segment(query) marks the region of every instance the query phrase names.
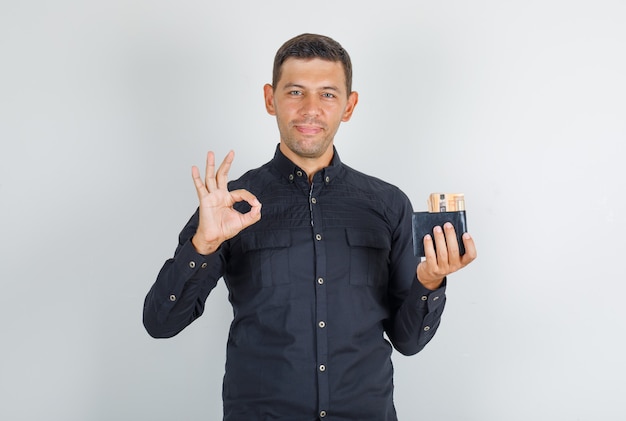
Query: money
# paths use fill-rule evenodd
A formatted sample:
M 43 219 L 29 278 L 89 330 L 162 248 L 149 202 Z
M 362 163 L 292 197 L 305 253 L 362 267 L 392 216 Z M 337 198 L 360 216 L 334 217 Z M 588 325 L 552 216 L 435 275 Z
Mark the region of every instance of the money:
M 432 213 L 442 212 L 465 211 L 464 193 L 433 193 L 429 196 L 428 203 L 428 210 Z

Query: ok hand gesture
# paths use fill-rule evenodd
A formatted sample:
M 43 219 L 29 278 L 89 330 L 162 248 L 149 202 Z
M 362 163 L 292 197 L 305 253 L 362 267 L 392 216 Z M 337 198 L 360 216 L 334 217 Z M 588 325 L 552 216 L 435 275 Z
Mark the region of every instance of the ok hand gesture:
M 242 189 L 228 192 L 227 181 L 228 172 L 234 159 L 234 152 L 230 151 L 215 173 L 215 160 L 214 153 L 210 151 L 207 155 L 206 163 L 205 182 L 201 179 L 199 170 L 196 166 L 192 166 L 192 174 L 199 201 L 199 223 L 196 233 L 192 239 L 192 243 L 198 253 L 206 255 L 214 252 L 225 241 L 233 237 L 245 228 L 259 221 L 261 217 L 261 204 L 253 194 L 246 190 Z M 245 201 L 252 207 L 249 212 L 242 214 L 233 208 L 234 204 L 241 201 Z

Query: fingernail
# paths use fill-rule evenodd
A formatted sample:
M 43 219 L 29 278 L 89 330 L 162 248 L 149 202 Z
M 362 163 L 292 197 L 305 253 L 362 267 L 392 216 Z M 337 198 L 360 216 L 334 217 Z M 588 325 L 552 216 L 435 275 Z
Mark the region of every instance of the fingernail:
M 466 232 L 466 233 L 463 234 L 463 238 L 466 239 L 471 239 L 471 238 L 470 234 Z
M 451 223 L 450 222 L 446 222 L 444 225 L 444 228 L 447 229 L 451 229 L 453 227 Z
M 424 237 L 425 240 L 431 240 L 431 238 L 430 234 L 426 234 Z
M 442 232 L 442 228 L 439 226 L 435 226 L 433 230 L 435 233 L 439 233 Z

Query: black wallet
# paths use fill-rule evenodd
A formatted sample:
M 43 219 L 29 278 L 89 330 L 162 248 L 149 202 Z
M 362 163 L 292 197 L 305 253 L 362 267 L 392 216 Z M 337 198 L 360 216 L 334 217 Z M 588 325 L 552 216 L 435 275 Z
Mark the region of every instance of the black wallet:
M 412 219 L 413 240 L 414 254 L 421 257 L 425 256 L 423 244 L 423 239 L 426 234 L 433 235 L 433 230 L 435 226 L 443 226 L 446 222 L 450 222 L 454 226 L 459 246 L 460 255 L 466 253 L 462 239 L 462 235 L 467 232 L 466 211 L 454 211 L 452 212 L 414 212 Z

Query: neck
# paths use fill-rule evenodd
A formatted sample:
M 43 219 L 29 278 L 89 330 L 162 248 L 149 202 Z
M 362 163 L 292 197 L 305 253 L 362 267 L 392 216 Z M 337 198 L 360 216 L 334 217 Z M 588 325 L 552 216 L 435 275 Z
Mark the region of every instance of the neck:
M 281 142 L 280 147 L 281 152 L 290 160 L 299 167 L 306 172 L 310 183 L 312 180 L 314 175 L 319 171 L 329 166 L 332 160 L 334 151 L 333 152 L 332 144 L 321 156 L 315 157 L 309 157 L 300 155 L 294 152 Z

